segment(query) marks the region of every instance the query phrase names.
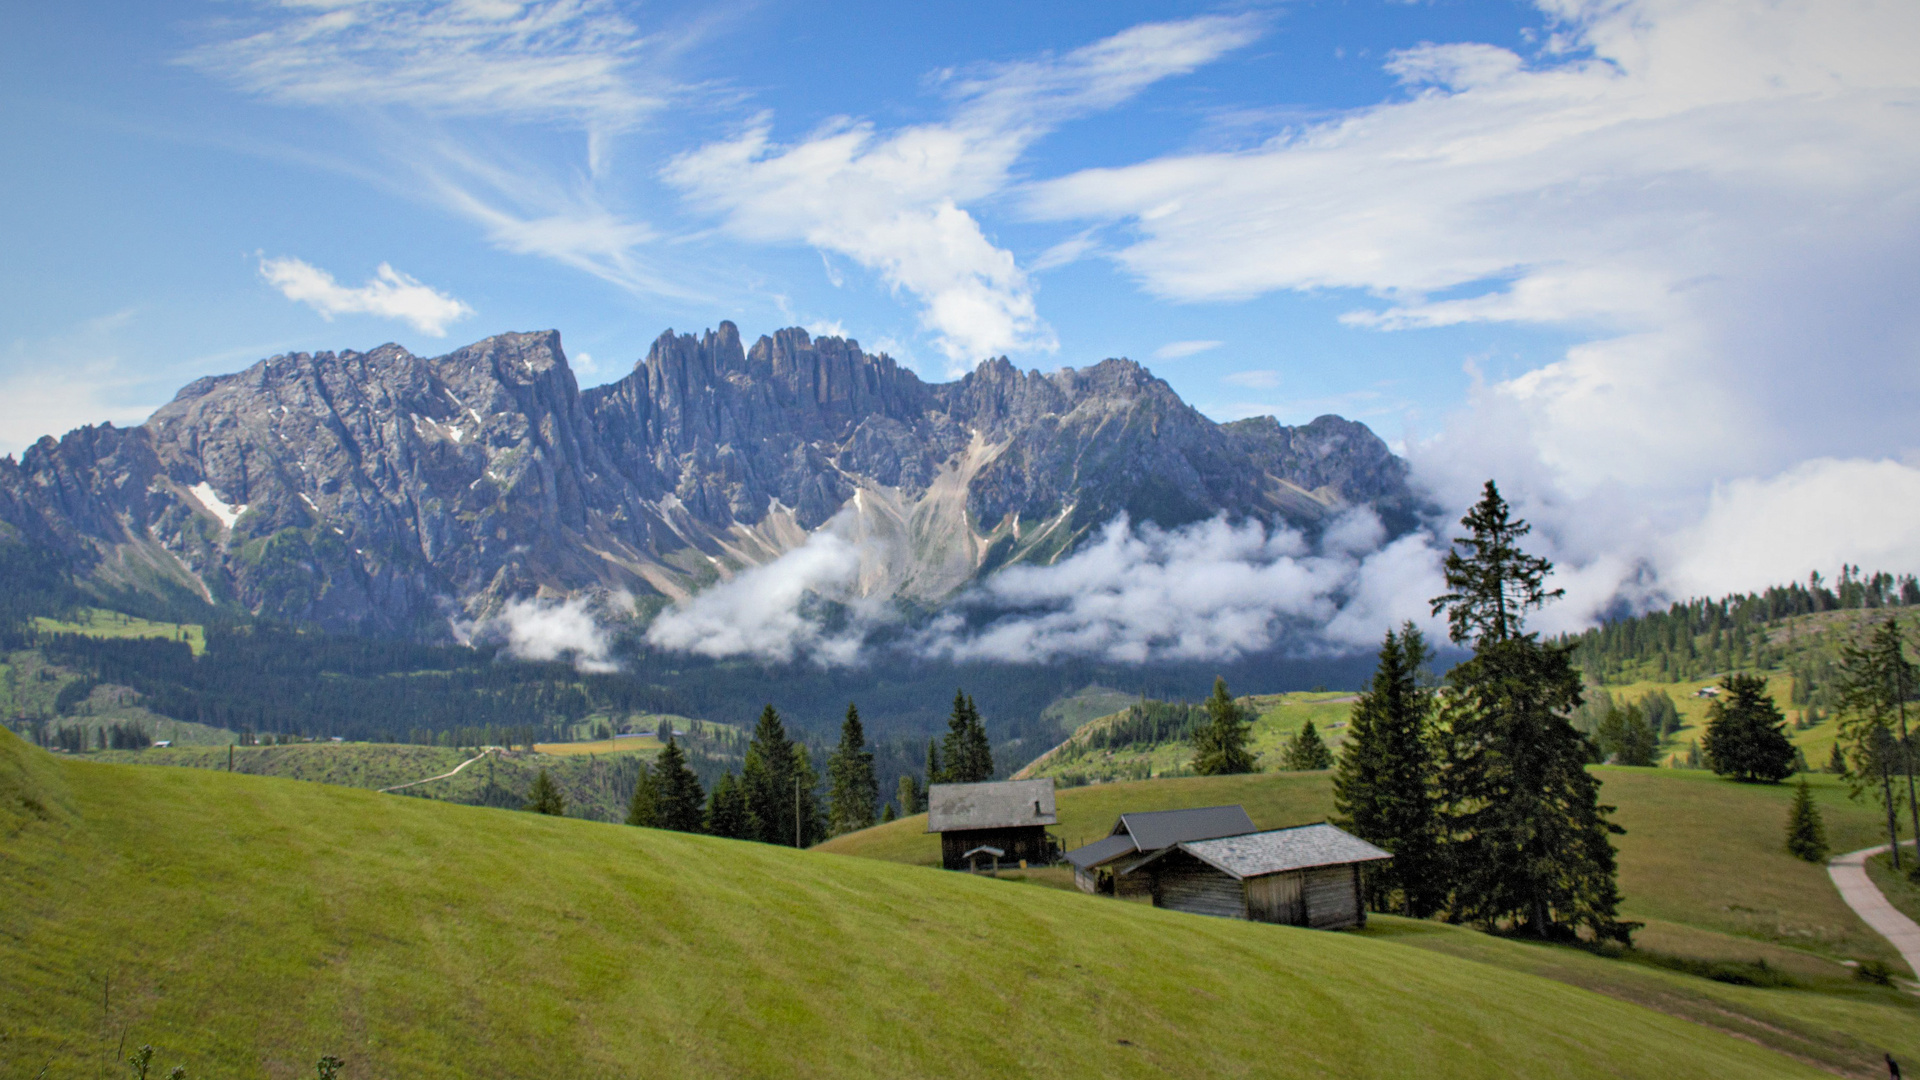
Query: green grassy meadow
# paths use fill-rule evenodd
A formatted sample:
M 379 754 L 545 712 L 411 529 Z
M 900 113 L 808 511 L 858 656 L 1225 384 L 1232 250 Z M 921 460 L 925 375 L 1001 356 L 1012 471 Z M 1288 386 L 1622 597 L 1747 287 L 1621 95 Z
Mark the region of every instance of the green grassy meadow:
M 1107 748 L 1091 745 L 1091 738 L 1120 718 L 1131 701 L 1123 701 L 1116 710 L 1081 724 L 1066 740 L 1016 773 L 1021 778 L 1050 776 L 1068 783 L 1102 782 L 1125 778 L 1170 777 L 1182 775 L 1189 769 L 1193 749 L 1185 740 Z M 1253 716 L 1247 744 L 1261 770 L 1280 770 L 1285 744 L 1311 719 L 1326 744 L 1337 753 L 1355 695 L 1349 692 L 1308 691 L 1246 696 L 1236 700 Z M 1112 699 L 1098 699 L 1104 704 L 1112 704 Z
M 50 756 L 0 732 L 0 1075 L 109 1076 L 119 1049 L 152 1043 L 160 1066 L 184 1063 L 193 1077 L 300 1077 L 322 1053 L 346 1059 L 345 1077 L 856 1076 L 1817 1077 L 1814 1064 L 1615 998 L 1379 934 L 1332 934 L 1193 916 L 875 860 L 389 796 L 343 787 L 191 769 L 148 769 Z
M 206 646 L 205 629 L 201 624 L 157 622 L 119 612 L 96 608 L 81 609 L 73 620 L 68 621 L 39 616 L 33 620 L 34 629 L 43 634 L 77 634 L 90 637 L 140 639 L 152 638 L 188 642 L 194 656 L 203 655 Z

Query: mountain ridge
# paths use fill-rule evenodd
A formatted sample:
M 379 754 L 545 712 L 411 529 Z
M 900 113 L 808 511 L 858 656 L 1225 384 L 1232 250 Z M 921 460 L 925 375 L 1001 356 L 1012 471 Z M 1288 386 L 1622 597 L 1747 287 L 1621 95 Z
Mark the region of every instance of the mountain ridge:
M 87 426 L 0 460 L 0 532 L 57 551 L 92 588 L 230 604 L 283 621 L 387 634 L 444 636 L 450 619 L 483 617 L 514 598 L 583 595 L 680 601 L 710 582 L 776 559 L 827 527 L 861 544 L 860 594 L 935 606 L 978 577 L 1012 564 L 1053 562 L 1115 516 L 1171 528 L 1220 515 L 1310 531 L 1353 506 L 1371 507 L 1394 534 L 1412 527 L 1416 507 L 1404 464 L 1363 424 L 1328 415 L 1294 428 L 1267 417 L 1216 425 L 1140 364 L 1122 358 L 1043 374 L 994 358 L 952 383 L 927 383 L 885 354 L 864 353 L 857 341 L 786 328 L 746 345 L 731 321 L 698 335 L 664 332 L 623 379 L 581 391 L 555 330 L 498 334 L 434 358 L 398 347 L 274 355 L 238 372 L 195 379 L 140 427 Z

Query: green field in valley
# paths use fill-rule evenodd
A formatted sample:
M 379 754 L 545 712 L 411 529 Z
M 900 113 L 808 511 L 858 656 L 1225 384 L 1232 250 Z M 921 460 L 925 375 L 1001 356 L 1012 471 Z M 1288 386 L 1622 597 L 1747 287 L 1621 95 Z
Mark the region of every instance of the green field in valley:
M 77 634 L 91 637 L 174 640 L 187 642 L 195 656 L 203 654 L 206 647 L 205 628 L 201 624 L 157 622 L 111 610 L 95 608 L 82 609 L 71 621 L 39 616 L 33 620 L 33 627 L 42 634 Z
M 1114 746 L 1101 745 L 1101 734 L 1125 717 L 1128 702 L 1111 712 L 1082 723 L 1067 739 L 1018 771 L 1018 778 L 1050 776 L 1071 787 L 1090 782 L 1182 776 L 1188 773 L 1193 749 L 1185 740 Z M 1261 770 L 1281 770 L 1285 745 L 1310 719 L 1328 746 L 1338 751 L 1355 694 L 1348 692 L 1308 691 L 1246 696 L 1236 699 L 1252 720 L 1248 746 Z M 1110 699 L 1088 698 L 1109 703 Z
M 1640 951 L 1627 959 L 1607 959 L 1581 950 L 1506 940 L 1455 927 L 1392 920 L 1395 940 L 1556 978 L 1731 1030 L 1827 1063 L 1878 1060 L 1870 1051 L 1881 1024 L 1911 1025 L 1915 1038 L 1895 1044 L 1920 1055 L 1920 1003 L 1864 993 L 1845 961 L 1878 960 L 1906 974 L 1898 953 L 1847 909 L 1821 866 L 1798 860 L 1782 850 L 1791 786 L 1735 784 L 1699 770 L 1593 767 L 1603 783 L 1601 795 L 1627 833 L 1617 838 L 1624 917 L 1647 923 L 1636 937 Z M 1071 848 L 1107 834 L 1120 812 L 1241 803 L 1260 829 L 1324 820 L 1333 813 L 1330 773 L 1290 773 L 1159 780 L 1095 785 L 1058 791 L 1056 835 Z M 918 865 L 938 864 L 938 838 L 926 833 L 925 814 L 828 840 L 820 849 Z M 1835 777 L 1809 778 L 1836 852 L 1870 846 L 1878 837 L 1876 811 L 1850 799 Z M 1724 978 L 1790 980 L 1796 988 L 1744 988 L 1677 969 L 1690 969 Z M 1007 874 L 1071 889 L 1070 875 L 1051 869 Z
M 114 1074 L 110 1056 L 146 1042 L 197 1077 L 309 1077 L 322 1053 L 346 1059 L 345 1077 L 862 1076 L 1813 1077 L 1813 1064 L 1616 998 L 1406 941 L 1427 932 L 1336 934 L 1204 918 L 895 863 L 374 794 L 360 789 L 191 769 L 140 768 L 46 755 L 0 732 L 0 1074 L 55 1078 Z M 1906 1054 L 1919 1027 L 1889 993 L 1856 1004 L 1882 1010 L 1891 1048 Z

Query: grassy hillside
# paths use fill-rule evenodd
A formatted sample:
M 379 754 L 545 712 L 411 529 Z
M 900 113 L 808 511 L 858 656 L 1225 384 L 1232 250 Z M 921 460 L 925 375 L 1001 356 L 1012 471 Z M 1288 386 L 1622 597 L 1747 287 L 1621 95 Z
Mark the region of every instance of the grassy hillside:
M 878 861 L 372 794 L 355 789 L 187 769 L 145 769 L 49 757 L 0 732 L 0 1025 L 0 1075 L 61 1077 L 112 1073 L 116 1049 L 148 1043 L 198 1077 L 304 1076 L 322 1053 L 347 1059 L 346 1076 L 892 1076 L 1813 1077 L 1816 1069 L 1749 1043 L 1569 986 L 1377 938 L 1215 920 Z
M 653 740 L 624 740 L 618 754 L 553 754 L 513 750 L 487 755 L 452 776 L 406 787 L 406 796 L 475 805 L 519 808 L 539 771 L 546 770 L 567 799 L 567 816 L 602 821 L 624 821 L 640 762 L 650 761 L 653 753 L 625 747 L 624 743 Z M 477 755 L 474 749 L 399 744 L 322 742 L 231 748 L 234 773 L 302 780 L 377 790 L 444 775 Z M 229 760 L 229 747 L 161 747 L 140 751 L 108 751 L 86 755 L 87 759 L 126 764 L 165 765 L 225 771 Z
M 38 617 L 32 620 L 34 629 L 43 634 L 76 634 L 100 638 L 155 639 L 187 642 L 194 656 L 203 654 L 206 647 L 205 626 L 193 623 L 156 622 L 120 612 L 97 608 L 86 608 L 80 610 L 70 621 L 46 617 Z
M 1127 719 L 1132 702 L 1122 702 L 1122 707 L 1081 724 L 1068 738 L 1017 772 L 1017 778 L 1052 777 L 1067 785 L 1185 775 L 1190 767 L 1193 747 L 1184 739 L 1155 742 L 1131 742 L 1114 734 Z M 1310 719 L 1331 749 L 1341 743 L 1354 694 L 1343 692 L 1310 691 L 1240 697 L 1237 702 L 1255 718 L 1249 730 L 1249 746 L 1262 770 L 1279 770 L 1285 745 Z

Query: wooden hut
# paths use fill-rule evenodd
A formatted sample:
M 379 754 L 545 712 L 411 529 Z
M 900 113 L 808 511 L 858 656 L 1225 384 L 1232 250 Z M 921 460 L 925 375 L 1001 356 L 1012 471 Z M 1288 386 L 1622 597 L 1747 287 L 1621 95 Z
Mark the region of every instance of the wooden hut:
M 1149 875 L 1154 905 L 1194 913 L 1327 929 L 1364 925 L 1365 909 L 1361 875 L 1363 865 L 1390 859 L 1391 854 L 1329 824 L 1317 824 L 1267 832 L 1181 843 L 1147 859 L 1136 871 Z
M 1232 805 L 1122 814 L 1108 837 L 1066 853 L 1063 858 L 1073 866 L 1076 885 L 1085 892 L 1137 899 L 1150 899 L 1152 886 L 1148 876 L 1131 872 L 1151 857 L 1179 843 L 1255 832 L 1255 827 L 1241 805 Z
M 984 848 L 999 849 L 1002 862 L 1051 863 L 1057 856 L 1059 845 L 1046 829 L 1056 823 L 1054 781 L 1045 779 L 961 784 L 935 784 L 929 788 L 928 832 L 941 834 L 943 867 L 952 870 L 969 869 L 968 853 Z

